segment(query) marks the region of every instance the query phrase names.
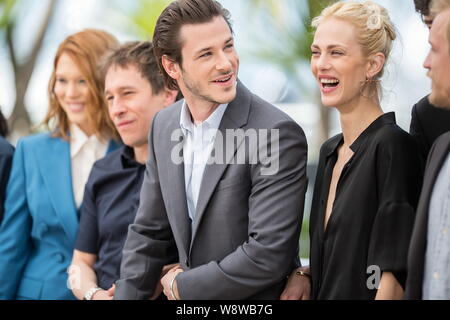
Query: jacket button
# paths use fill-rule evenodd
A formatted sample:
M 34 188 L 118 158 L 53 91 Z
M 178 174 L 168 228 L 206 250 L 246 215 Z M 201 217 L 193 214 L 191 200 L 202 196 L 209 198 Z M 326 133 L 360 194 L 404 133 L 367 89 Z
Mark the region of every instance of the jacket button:
M 57 253 L 57 260 L 59 263 L 63 263 L 65 259 L 64 255 L 61 253 Z

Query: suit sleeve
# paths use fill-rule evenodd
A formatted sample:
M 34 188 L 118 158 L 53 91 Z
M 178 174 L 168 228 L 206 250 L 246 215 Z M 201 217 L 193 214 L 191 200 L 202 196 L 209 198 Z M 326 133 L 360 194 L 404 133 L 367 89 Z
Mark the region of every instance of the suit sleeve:
M 129 228 L 127 239 L 124 247 L 123 254 L 120 279 L 116 284 L 115 299 L 120 300 L 141 300 L 148 299 L 152 296 L 157 283 L 159 281 L 162 268 L 166 265 L 174 262 L 177 258 L 177 252 L 175 242 L 167 216 L 160 186 L 153 143 L 157 119 L 157 115 L 155 115 L 149 140 L 149 159 L 147 163 L 146 170 L 140 196 L 140 204 L 135 221 Z
M 31 249 L 31 240 L 30 238 L 32 222 L 27 202 L 25 164 L 24 161 L 24 145 L 19 141 L 13 160 L 12 170 L 6 192 L 5 211 L 4 219 L 1 225 L 0 230 L 0 299 L 14 299 L 22 276 L 23 270 L 27 262 Z
M 277 163 L 270 170 L 260 161 L 251 167 L 252 186 L 249 201 L 248 224 L 248 239 L 232 253 L 220 261 L 213 261 L 179 274 L 176 278 L 178 289 L 181 299 L 186 300 L 194 300 L 211 299 L 215 300 L 230 299 L 247 299 L 260 292 L 265 288 L 269 288 L 283 281 L 292 269 L 292 264 L 296 257 L 304 206 L 304 199 L 307 186 L 306 168 L 307 158 L 307 146 L 306 139 L 302 130 L 296 123 L 290 120 L 285 120 L 272 128 L 279 130 L 279 150 Z

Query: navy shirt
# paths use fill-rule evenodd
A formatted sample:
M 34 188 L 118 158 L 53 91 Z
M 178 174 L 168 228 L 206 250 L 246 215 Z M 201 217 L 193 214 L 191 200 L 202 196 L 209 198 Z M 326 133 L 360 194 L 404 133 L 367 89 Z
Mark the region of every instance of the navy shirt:
M 9 178 L 11 168 L 14 149 L 4 138 L 0 136 L 0 224 L 3 217 L 4 210 L 4 206 L 5 194 L 7 185 Z
M 97 255 L 97 260 L 94 267 L 97 276 L 98 286 L 106 290 L 110 288 L 120 277 L 120 267 L 122 252 L 126 239 L 129 225 L 133 223 L 139 206 L 140 192 L 145 171 L 145 164 L 141 164 L 135 161 L 133 149 L 125 146 L 97 161 L 94 165 L 87 183 L 81 211 L 80 224 L 75 249 L 79 251 Z

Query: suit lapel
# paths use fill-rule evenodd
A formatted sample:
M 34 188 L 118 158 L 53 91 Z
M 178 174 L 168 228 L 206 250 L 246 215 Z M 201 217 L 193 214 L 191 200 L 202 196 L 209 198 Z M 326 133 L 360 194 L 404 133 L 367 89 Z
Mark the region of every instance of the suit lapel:
M 170 185 L 171 193 L 170 199 L 167 203 L 169 207 L 168 209 L 173 215 L 172 224 L 176 231 L 172 233 L 175 235 L 180 235 L 182 244 L 186 254 L 187 255 L 191 239 L 191 222 L 188 213 L 187 200 L 185 188 L 184 161 L 176 163 L 172 160 L 168 162 L 167 169 L 168 185 Z M 180 133 L 175 141 L 170 141 L 170 147 L 165 150 L 170 153 L 166 155 L 165 159 L 171 159 L 171 154 L 172 150 L 176 150 L 178 146 L 182 145 L 184 137 L 182 134 L 179 123 L 182 103 L 179 103 L 176 112 L 174 112 L 175 116 L 172 121 L 168 126 L 167 137 L 171 137 L 174 132 L 178 132 Z M 183 150 L 180 148 L 180 154 L 176 155 L 183 159 Z
M 244 137 L 240 137 L 233 146 L 234 150 L 230 152 L 224 147 L 226 142 L 226 131 L 230 129 L 237 129 L 241 128 L 247 124 L 250 110 L 251 98 L 251 94 L 240 81 L 238 82 L 237 95 L 234 101 L 229 104 L 225 112 L 221 123 L 219 129 L 221 133 L 221 137 L 217 136 L 214 145 L 213 150 L 221 149 L 224 150 L 223 161 L 219 164 L 214 163 L 206 165 L 200 190 L 192 236 L 191 248 L 202 219 L 205 213 L 208 204 L 220 180 L 226 169 L 233 159 L 239 147 L 244 140 Z
M 432 156 L 430 159 L 429 163 L 424 179 L 423 191 L 426 192 L 428 198 L 426 202 L 429 204 L 435 183 L 450 150 L 450 134 L 446 134 L 442 139 L 443 140 L 437 142 Z
M 70 146 L 68 142 L 57 138 L 53 138 L 49 140 L 47 152 L 39 151 L 36 155 L 42 174 L 43 179 L 56 214 L 71 244 L 75 242 L 78 225 L 78 219 L 73 194 L 71 171 Z

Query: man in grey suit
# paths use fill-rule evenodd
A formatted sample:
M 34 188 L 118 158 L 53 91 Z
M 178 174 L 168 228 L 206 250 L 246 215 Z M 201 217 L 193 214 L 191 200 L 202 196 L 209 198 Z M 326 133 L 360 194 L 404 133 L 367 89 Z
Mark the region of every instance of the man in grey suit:
M 115 299 L 147 299 L 152 296 L 164 266 L 176 262 L 180 263 L 160 280 L 165 294 L 170 300 L 227 299 L 278 299 L 296 258 L 307 180 L 306 175 L 307 145 L 303 130 L 288 116 L 253 94 L 237 79 L 239 60 L 235 47 L 229 12 L 215 0 L 179 0 L 171 3 L 159 17 L 154 36 L 155 52 L 168 87 L 180 89 L 186 99 L 155 115 L 149 141 L 150 149 L 138 213 L 134 224 L 130 226 L 121 267 L 121 279 L 116 284 Z
M 408 275 L 405 294 L 407 299 L 433 299 L 450 299 L 450 272 L 449 268 L 450 254 L 450 131 L 439 137 L 432 147 L 428 158 L 422 190 L 418 206 L 408 257 Z M 423 66 L 429 70 L 428 75 L 432 81 L 432 92 L 429 99 L 432 104 L 443 108 L 450 109 L 450 83 L 448 79 L 448 70 L 450 70 L 450 0 L 433 0 L 432 13 L 435 18 L 430 33 L 430 43 L 432 48 Z

